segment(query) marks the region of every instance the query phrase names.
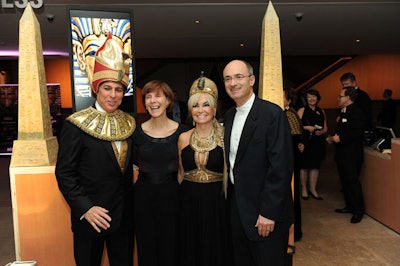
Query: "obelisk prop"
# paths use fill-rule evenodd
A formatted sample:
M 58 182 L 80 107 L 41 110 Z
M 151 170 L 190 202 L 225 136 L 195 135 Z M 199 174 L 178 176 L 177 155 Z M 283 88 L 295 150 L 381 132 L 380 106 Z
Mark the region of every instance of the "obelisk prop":
M 279 19 L 270 0 L 262 24 L 262 38 L 261 43 L 260 66 L 259 91 L 259 97 L 279 105 L 282 109 L 284 108 L 283 99 L 284 95 L 283 90 L 282 65 L 281 54 L 280 32 Z M 293 248 L 294 244 L 294 226 L 292 225 L 289 231 L 289 245 L 288 254 L 293 254 L 294 252 Z M 293 176 L 292 177 L 292 192 L 294 187 Z
M 283 108 L 283 81 L 282 74 L 281 49 L 279 19 L 270 0 L 262 24 L 262 29 L 260 63 L 259 93 L 260 98 L 273 102 Z
M 58 150 L 57 138 L 53 136 L 51 123 L 45 72 L 40 29 L 38 21 L 29 2 L 28 3 L 20 20 L 19 39 L 19 76 L 18 109 L 18 139 L 14 141 L 10 166 L 14 167 L 23 166 L 43 166 L 55 164 Z

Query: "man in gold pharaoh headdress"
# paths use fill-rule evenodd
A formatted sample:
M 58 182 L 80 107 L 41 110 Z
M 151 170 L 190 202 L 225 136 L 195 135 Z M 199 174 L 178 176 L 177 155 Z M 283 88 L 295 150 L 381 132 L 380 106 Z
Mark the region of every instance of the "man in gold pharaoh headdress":
M 75 113 L 68 117 L 60 135 L 58 156 L 56 168 L 56 175 L 59 187 L 71 209 L 71 219 L 74 238 L 74 256 L 77 266 L 100 265 L 103 252 L 104 242 L 106 244 L 110 265 L 132 265 L 133 254 L 132 203 L 132 179 L 131 136 L 135 128 L 135 122 L 134 118 L 118 109 L 121 103 L 128 84 L 128 68 L 119 45 L 109 34 L 104 44 L 99 49 L 96 54 L 93 74 L 92 91 L 97 101 L 93 106 Z
M 90 97 L 90 84 L 93 78 L 96 50 L 103 44 L 109 33 L 113 34 L 114 39 L 118 42 L 119 46 L 123 49 L 126 54 L 132 55 L 131 42 L 130 21 L 126 19 L 89 18 L 79 17 L 71 17 L 72 43 L 72 50 L 74 57 L 73 65 L 74 65 L 75 78 L 74 83 L 75 93 L 77 97 Z

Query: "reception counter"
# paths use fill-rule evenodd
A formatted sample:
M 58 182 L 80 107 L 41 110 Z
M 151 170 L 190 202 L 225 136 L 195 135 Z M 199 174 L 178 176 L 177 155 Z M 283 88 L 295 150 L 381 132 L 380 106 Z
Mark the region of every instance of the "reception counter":
M 392 139 L 392 146 L 391 153 L 382 153 L 369 147 L 364 148 L 365 159 L 360 179 L 363 190 L 365 202 L 365 210 L 367 214 L 398 233 L 400 233 L 400 138 Z

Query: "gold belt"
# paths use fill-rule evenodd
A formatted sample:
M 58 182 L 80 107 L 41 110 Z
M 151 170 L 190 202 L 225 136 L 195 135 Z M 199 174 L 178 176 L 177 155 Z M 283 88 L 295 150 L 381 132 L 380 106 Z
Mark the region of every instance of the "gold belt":
M 185 174 L 183 179 L 189 181 L 199 183 L 204 183 L 221 182 L 223 179 L 223 174 L 221 173 L 211 171 L 209 170 L 195 169 L 184 173 Z

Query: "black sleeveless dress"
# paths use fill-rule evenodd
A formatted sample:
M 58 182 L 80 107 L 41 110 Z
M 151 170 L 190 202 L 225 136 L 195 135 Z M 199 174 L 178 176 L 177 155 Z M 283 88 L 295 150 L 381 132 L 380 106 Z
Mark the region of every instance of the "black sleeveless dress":
M 305 147 L 303 152 L 301 156 L 301 169 L 320 169 L 321 165 L 321 161 L 325 159 L 325 135 L 318 136 L 305 130 L 303 132 L 303 139 Z M 317 107 L 313 111 L 309 106 L 305 106 L 304 113 L 302 117 L 302 122 L 303 126 L 313 126 L 318 125 L 322 127 L 324 126 L 325 118 L 321 108 Z
M 179 135 L 188 129 L 183 125 L 179 125 L 178 129 L 170 136 L 163 138 L 154 138 L 146 134 L 139 126 L 133 135 L 134 151 L 134 163 L 139 166 L 139 174 L 138 179 L 134 186 L 135 226 L 135 232 L 137 245 L 139 265 L 156 266 L 160 265 L 169 266 L 177 266 L 178 242 L 178 219 L 179 215 L 178 184 L 177 176 L 178 168 L 178 151 L 177 144 Z
M 223 188 L 222 181 L 207 183 L 200 183 L 184 180 L 181 185 L 180 233 L 180 249 L 179 254 L 181 266 L 220 266 L 231 265 L 228 261 L 229 257 L 228 246 L 228 233 L 225 200 L 223 193 Z M 223 149 L 218 146 L 210 151 L 206 169 L 215 172 L 222 173 L 224 164 Z M 189 145 L 183 149 L 181 154 L 183 167 L 186 172 L 197 168 L 194 158 L 194 151 Z

